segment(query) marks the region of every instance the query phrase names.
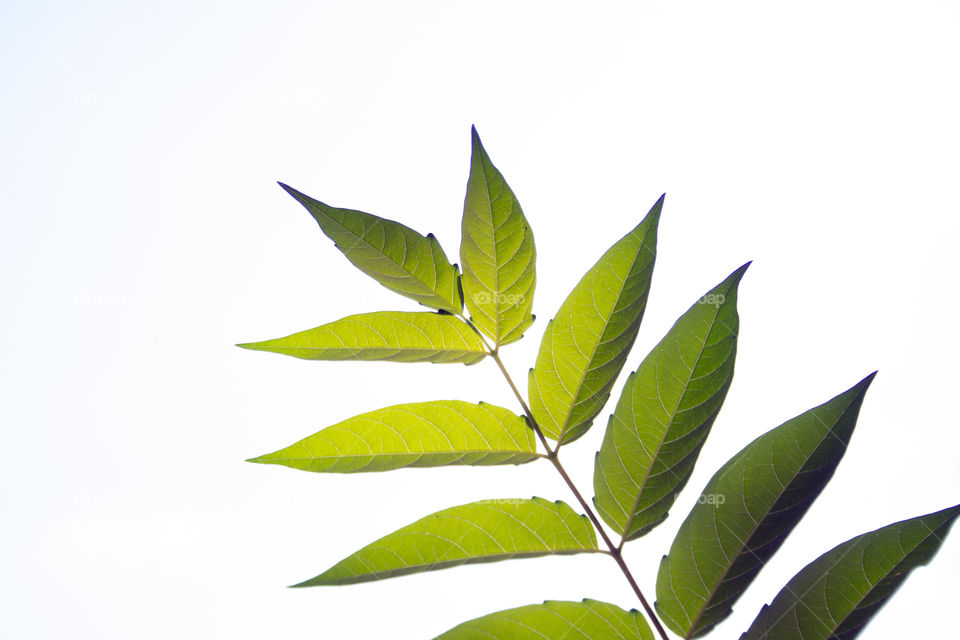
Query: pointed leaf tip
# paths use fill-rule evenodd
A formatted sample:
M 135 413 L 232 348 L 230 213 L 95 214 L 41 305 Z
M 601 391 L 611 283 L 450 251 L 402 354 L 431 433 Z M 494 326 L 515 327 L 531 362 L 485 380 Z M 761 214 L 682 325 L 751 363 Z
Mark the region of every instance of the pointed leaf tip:
M 847 392 L 857 391 L 861 395 L 865 394 L 866 391 L 870 386 L 878 371 L 874 371 L 866 376 L 861 380 L 851 387 Z
M 278 180 L 277 184 L 287 193 L 293 197 L 298 200 L 304 195 L 296 189 Z

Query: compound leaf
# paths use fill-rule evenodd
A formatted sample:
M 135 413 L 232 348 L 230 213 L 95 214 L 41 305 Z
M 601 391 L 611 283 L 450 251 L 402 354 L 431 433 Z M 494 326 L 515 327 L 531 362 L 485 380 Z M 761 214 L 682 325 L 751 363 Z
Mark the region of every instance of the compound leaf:
M 741 640 L 853 640 L 907 578 L 912 570 L 931 561 L 960 512 L 959 505 L 941 511 L 895 523 L 844 542 L 813 561 L 792 578 L 769 605 L 765 605 L 747 632 L 741 636 Z
M 373 581 L 420 572 L 437 570 L 460 565 L 548 555 L 599 552 L 595 531 L 586 516 L 578 514 L 565 503 L 535 498 L 480 501 L 443 510 L 415 522 L 368 545 L 314 578 L 294 586 L 299 587 L 348 584 Z
M 547 601 L 539 605 L 532 605 L 501 611 L 465 622 L 437 637 L 433 640 L 489 640 L 493 638 L 500 640 L 623 640 L 653 640 L 654 636 L 646 621 L 637 610 L 626 611 L 614 605 L 585 598 L 582 602 L 560 601 Z
M 485 151 L 475 128 L 473 128 L 471 165 L 464 206 L 460 255 L 463 266 L 463 290 L 472 321 L 481 331 L 492 338 L 497 346 L 519 340 L 534 318 L 530 313 L 535 285 L 535 247 L 533 235 L 516 197 Z
M 739 322 L 736 306 L 738 285 L 747 267 L 747 263 L 702 297 L 683 315 L 628 379 L 609 422 L 596 460 L 594 477 L 595 503 L 601 516 L 625 541 L 642 536 L 664 520 L 676 496 L 688 480 L 711 427 L 721 407 L 733 377 Z
M 872 373 L 852 388 L 825 403 L 794 418 L 754 440 L 726 463 L 708 482 L 699 500 L 680 527 L 667 556 L 661 560 L 657 581 L 657 610 L 664 624 L 686 639 L 703 636 L 732 612 L 731 607 L 797 524 L 832 476 L 844 453 L 854 428 L 864 394 L 873 378 Z
M 359 211 L 332 207 L 310 197 L 280 182 L 281 187 L 305 207 L 318 223 L 324 234 L 334 241 L 337 248 L 359 269 L 390 290 L 410 298 L 428 307 L 456 314 L 462 310 L 462 301 L 459 284 L 459 274 L 456 265 L 451 265 L 435 237 L 431 234 L 426 237 L 400 223 Z
M 448 465 L 488 465 L 525 463 L 537 458 L 535 437 L 525 420 L 507 409 L 481 402 L 477 404 L 453 400 L 403 404 L 380 409 L 356 416 L 329 427 L 277 452 L 251 459 L 251 462 L 282 465 L 307 471 L 343 473 L 385 471 L 406 467 L 432 467 Z
M 487 355 L 482 339 L 469 325 L 454 316 L 425 312 L 375 312 L 349 316 L 325 325 L 277 339 L 237 345 L 243 348 L 278 353 L 310 360 L 382 360 L 400 362 L 419 362 L 475 364 Z
M 610 248 L 579 282 L 546 328 L 535 364 L 529 375 L 530 408 L 543 433 L 561 443 L 571 442 L 585 433 L 606 402 L 636 337 L 645 307 L 656 254 L 656 233 L 664 198 L 661 197 L 640 224 Z

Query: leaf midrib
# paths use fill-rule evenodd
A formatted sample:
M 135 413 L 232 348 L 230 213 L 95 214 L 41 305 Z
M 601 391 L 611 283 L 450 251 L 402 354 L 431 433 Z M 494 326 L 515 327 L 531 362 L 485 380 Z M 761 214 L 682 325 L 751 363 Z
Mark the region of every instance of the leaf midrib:
M 512 559 L 520 559 L 533 558 L 554 555 L 572 555 L 582 553 L 591 553 L 610 554 L 609 550 L 585 547 L 563 547 L 563 548 L 534 551 L 500 552 L 431 563 L 425 563 L 409 565 L 395 569 L 378 572 L 374 572 L 353 576 L 332 582 L 308 584 L 314 580 L 307 580 L 302 586 L 322 586 L 366 582 L 389 578 L 416 572 L 423 567 L 430 567 L 424 571 L 438 570 L 466 564 L 472 564 Z
M 302 351 L 323 351 L 342 350 L 365 351 L 385 351 L 411 353 L 453 353 L 476 354 L 476 355 L 487 354 L 486 349 L 452 348 L 405 347 L 383 347 L 379 346 L 369 347 L 336 346 L 324 347 L 276 346 L 278 347 L 266 347 L 262 350 L 271 350 L 278 349 Z
M 494 278 L 496 289 L 493 290 L 493 299 L 495 315 L 491 318 L 495 327 L 494 345 L 499 345 L 502 337 L 502 326 L 500 303 L 500 266 L 498 251 L 498 244 L 496 238 L 497 228 L 494 222 L 492 198 L 491 196 L 484 155 L 486 154 L 481 145 L 479 156 L 479 169 L 482 176 L 483 191 L 489 215 L 490 236 L 492 240 L 492 251 Z M 476 280 L 482 283 L 478 275 Z M 480 248 L 479 242 L 476 247 Z
M 422 457 L 430 455 L 463 455 L 475 453 L 484 453 L 492 455 L 508 453 L 513 454 L 522 454 L 545 459 L 546 455 L 538 452 L 519 449 L 514 450 L 508 449 L 497 450 L 481 449 L 459 449 L 457 450 L 427 451 L 422 453 L 399 452 L 395 453 L 351 454 L 333 454 L 326 456 L 267 458 L 261 461 L 267 462 L 303 461 L 312 460 L 369 458 L 386 457 Z

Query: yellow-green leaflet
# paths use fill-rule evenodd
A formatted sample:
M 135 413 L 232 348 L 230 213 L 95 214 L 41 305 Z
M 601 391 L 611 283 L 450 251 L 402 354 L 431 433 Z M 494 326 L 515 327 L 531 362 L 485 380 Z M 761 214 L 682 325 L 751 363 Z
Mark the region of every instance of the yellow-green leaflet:
M 448 465 L 489 465 L 526 463 L 537 458 L 535 436 L 523 418 L 506 409 L 483 402 L 476 404 L 454 400 L 447 400 L 396 405 L 361 414 L 326 428 L 282 450 L 255 458 L 251 462 L 282 465 L 306 471 L 344 473 L 384 471 L 408 467 L 432 467 Z
M 518 340 L 533 321 L 531 310 L 536 279 L 535 272 L 536 253 L 533 234 L 518 201 L 502 175 L 491 162 L 474 127 L 472 131 L 472 157 L 462 220 L 461 261 L 463 265 L 463 286 L 466 305 L 473 323 L 485 334 L 493 339 L 495 347 Z
M 420 362 L 474 364 L 488 355 L 480 336 L 460 319 L 449 315 L 425 312 L 375 312 L 349 316 L 325 325 L 277 339 L 237 345 L 247 349 L 267 351 L 313 360 L 382 360 L 398 362 Z
M 325 234 L 335 242 L 336 246 L 355 266 L 387 288 L 431 308 L 448 311 L 455 314 L 463 310 L 459 284 L 459 274 L 455 265 L 451 265 L 439 243 L 432 234 L 424 236 L 400 223 L 360 211 L 331 207 L 280 182 L 282 187 L 308 210 Z
M 626 541 L 641 536 L 665 520 L 676 496 L 685 486 L 712 425 L 722 405 L 733 376 L 739 324 L 736 307 L 737 287 L 748 265 L 744 265 L 694 303 L 647 356 L 625 384 L 619 401 L 609 421 L 595 465 L 594 486 L 597 512 Z
M 530 409 L 544 434 L 562 443 L 573 441 L 587 431 L 607 400 L 636 337 L 645 307 L 655 260 L 657 228 L 664 198 L 660 197 L 640 224 L 610 248 L 579 282 L 547 326 L 534 367 L 529 376 Z
M 653 640 L 654 636 L 647 622 L 637 610 L 626 611 L 614 605 L 585 598 L 582 602 L 562 601 L 547 601 L 542 604 L 520 607 L 497 612 L 465 622 L 438 636 L 433 640 Z
M 347 584 L 379 580 L 413 573 L 443 569 L 463 564 L 492 562 L 516 558 L 527 558 L 553 554 L 570 554 L 599 551 L 595 532 L 589 520 L 561 502 L 550 502 L 540 498 L 487 500 L 449 508 L 421 519 L 368 545 L 313 579 L 300 583 L 297 587 Z

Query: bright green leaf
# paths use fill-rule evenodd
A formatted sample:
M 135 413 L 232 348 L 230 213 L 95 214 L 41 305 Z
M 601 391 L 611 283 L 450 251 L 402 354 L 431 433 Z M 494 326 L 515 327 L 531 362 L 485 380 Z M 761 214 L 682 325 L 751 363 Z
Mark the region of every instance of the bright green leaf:
M 844 453 L 855 426 L 861 403 L 874 373 L 852 388 L 825 403 L 794 418 L 754 440 L 726 463 L 708 482 L 697 503 L 680 527 L 669 552 L 661 561 L 656 587 L 657 597 L 656 607 L 662 622 L 684 638 L 701 637 L 732 612 L 731 607 L 797 524 L 832 476 Z
M 518 464 L 531 461 L 538 457 L 534 435 L 524 419 L 506 409 L 485 403 L 474 404 L 461 401 L 434 401 L 397 405 L 365 413 L 324 429 L 282 450 L 250 460 L 257 463 L 277 464 L 308 471 L 345 473 L 383 471 L 407 467 L 433 467 L 447 465 L 481 465 Z
M 349 316 L 325 325 L 278 339 L 237 345 L 243 348 L 273 352 L 311 360 L 383 360 L 399 362 L 421 362 L 474 364 L 485 357 L 486 351 L 481 337 L 464 322 L 454 316 L 424 312 L 375 312 Z
M 397 222 L 359 211 L 331 207 L 280 182 L 282 187 L 308 210 L 323 231 L 355 266 L 387 288 L 431 308 L 448 311 L 455 314 L 463 309 L 456 265 L 451 265 L 435 237 L 431 234 L 425 237 L 413 230 Z
M 565 503 L 534 499 L 487 500 L 450 508 L 428 516 L 374 542 L 353 554 L 318 576 L 295 586 L 299 587 L 358 583 L 469 564 L 548 555 L 599 552 L 594 529 L 586 517 L 578 514 Z
M 749 262 L 699 299 L 677 322 L 628 379 L 616 408 L 610 419 L 595 465 L 594 487 L 598 512 L 609 525 L 626 540 L 642 536 L 666 518 L 676 496 L 686 484 L 713 423 L 721 407 L 733 377 L 739 322 L 736 306 L 738 286 Z
M 535 365 L 529 376 L 530 405 L 533 415 L 544 434 L 563 443 L 573 441 L 587 431 L 607 400 L 636 337 L 645 307 L 656 255 L 656 233 L 664 198 L 661 197 L 640 224 L 610 248 L 579 282 L 546 328 Z
M 899 522 L 859 536 L 841 544 L 813 561 L 788 582 L 769 606 L 765 605 L 747 632 L 741 636 L 741 640 L 853 640 L 896 591 L 916 567 L 929 564 L 960 513 L 959 505 L 938 512 Z
M 439 636 L 435 640 L 653 640 L 654 636 L 646 621 L 637 610 L 626 611 L 609 603 L 586 599 L 581 602 L 559 601 L 547 601 L 540 605 L 532 605 L 501 611 L 465 622 Z
M 472 156 L 462 221 L 461 260 L 463 264 L 463 290 L 473 323 L 499 346 L 518 340 L 533 321 L 531 313 L 535 283 L 535 248 L 533 234 L 516 197 L 485 151 L 474 127 L 472 133 Z

